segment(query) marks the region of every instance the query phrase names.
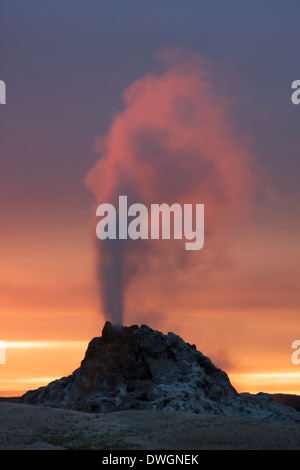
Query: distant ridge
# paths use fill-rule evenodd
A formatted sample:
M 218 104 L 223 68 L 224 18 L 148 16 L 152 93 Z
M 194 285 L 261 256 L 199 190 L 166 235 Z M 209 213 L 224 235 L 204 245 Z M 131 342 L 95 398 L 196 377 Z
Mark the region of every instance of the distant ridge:
M 300 397 L 299 395 L 291 394 L 277 393 L 279 394 L 270 394 L 273 399 L 273 400 L 284 405 L 289 406 L 300 412 Z

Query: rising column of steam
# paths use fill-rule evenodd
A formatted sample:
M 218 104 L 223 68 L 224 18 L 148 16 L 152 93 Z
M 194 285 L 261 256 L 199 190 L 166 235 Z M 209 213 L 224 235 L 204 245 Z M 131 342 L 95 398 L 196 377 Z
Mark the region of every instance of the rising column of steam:
M 130 203 L 139 202 L 149 206 L 153 203 L 205 203 L 206 245 L 216 231 L 221 229 L 220 221 L 226 212 L 230 221 L 234 219 L 234 213 L 243 212 L 248 204 L 254 189 L 254 180 L 252 168 L 252 153 L 247 142 L 233 123 L 231 100 L 218 90 L 219 71 L 215 65 L 200 57 L 184 51 L 165 49 L 160 54 L 160 64 L 157 70 L 139 79 L 124 91 L 124 109 L 114 116 L 108 132 L 103 136 L 96 138 L 94 148 L 101 156 L 86 178 L 86 184 L 95 196 L 97 204 L 112 203 L 116 208 L 119 195 L 128 195 Z M 155 259 L 159 261 L 165 270 L 176 271 L 185 256 L 185 267 L 189 262 L 191 253 L 185 253 L 182 246 L 170 241 L 167 245 L 151 239 L 143 241 L 121 240 L 96 241 L 99 248 L 99 266 L 98 270 L 103 314 L 114 323 L 122 323 L 126 288 L 136 275 L 146 274 L 150 278 Z

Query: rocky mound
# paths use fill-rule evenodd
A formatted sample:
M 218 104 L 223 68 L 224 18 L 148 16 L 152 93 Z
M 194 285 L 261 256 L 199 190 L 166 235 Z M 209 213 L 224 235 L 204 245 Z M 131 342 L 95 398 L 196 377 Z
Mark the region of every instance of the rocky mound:
M 295 410 L 274 402 L 268 394 L 249 395 L 239 395 L 230 382 L 226 373 L 217 367 L 193 345 L 186 343 L 178 336 L 171 332 L 165 335 L 144 325 L 140 327 L 136 325 L 128 327 L 112 326 L 110 322 L 106 322 L 102 332 L 102 336 L 93 338 L 89 344 L 84 358 L 79 368 L 68 377 L 64 377 L 36 390 L 28 391 L 19 401 L 29 404 L 33 404 L 93 412 L 107 412 L 134 409 L 145 410 L 179 410 L 205 414 L 221 414 L 231 416 L 246 416 L 265 419 L 300 423 L 300 415 Z

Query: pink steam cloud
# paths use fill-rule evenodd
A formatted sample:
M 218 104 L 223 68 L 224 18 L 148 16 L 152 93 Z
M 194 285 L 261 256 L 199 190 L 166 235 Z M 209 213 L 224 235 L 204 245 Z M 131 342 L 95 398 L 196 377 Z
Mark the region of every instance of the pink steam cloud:
M 94 148 L 101 156 L 84 181 L 94 195 L 96 204 L 111 203 L 117 205 L 118 195 L 127 195 L 129 203 L 140 202 L 148 206 L 154 203 L 203 203 L 205 207 L 205 236 L 207 245 L 217 231 L 227 231 L 248 209 L 257 186 L 253 168 L 254 156 L 248 141 L 248 136 L 242 135 L 237 127 L 233 104 L 229 96 L 218 88 L 219 74 L 218 67 L 202 57 L 179 50 L 164 49 L 160 55 L 162 66 L 159 71 L 148 74 L 132 83 L 124 92 L 124 109 L 114 116 L 108 133 L 95 139 Z M 135 240 L 96 241 L 99 247 L 98 274 L 101 292 L 102 309 L 106 317 L 116 323 L 122 323 L 123 317 L 126 287 L 136 275 L 148 275 L 150 283 L 154 267 L 158 264 L 167 272 L 176 272 L 177 268 L 198 262 L 209 263 L 209 256 L 205 255 L 206 245 L 201 253 L 186 253 L 179 241 Z

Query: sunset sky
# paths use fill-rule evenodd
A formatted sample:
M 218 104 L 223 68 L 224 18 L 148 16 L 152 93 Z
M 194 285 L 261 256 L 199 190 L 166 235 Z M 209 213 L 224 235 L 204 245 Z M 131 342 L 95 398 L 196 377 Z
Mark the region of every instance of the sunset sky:
M 0 105 L 0 340 L 6 344 L 6 364 L 0 364 L 0 396 L 17 395 L 71 373 L 79 366 L 89 341 L 95 336 L 100 336 L 105 320 L 102 288 L 106 286 L 98 254 L 100 241 L 96 237 L 95 205 L 117 196 L 126 189 L 137 203 L 188 202 L 205 204 L 205 243 L 203 250 L 190 252 L 170 241 L 144 243 L 125 250 L 123 324 L 144 323 L 165 333 L 172 331 L 192 343 L 228 374 L 237 391 L 300 393 L 300 366 L 292 363 L 292 342 L 300 337 L 300 219 L 299 214 L 300 192 L 300 107 L 291 103 L 291 83 L 300 77 L 300 4 L 298 0 L 204 1 L 72 0 L 0 0 L 0 79 L 6 81 L 7 105 Z M 104 295 L 118 295 L 107 288 Z

